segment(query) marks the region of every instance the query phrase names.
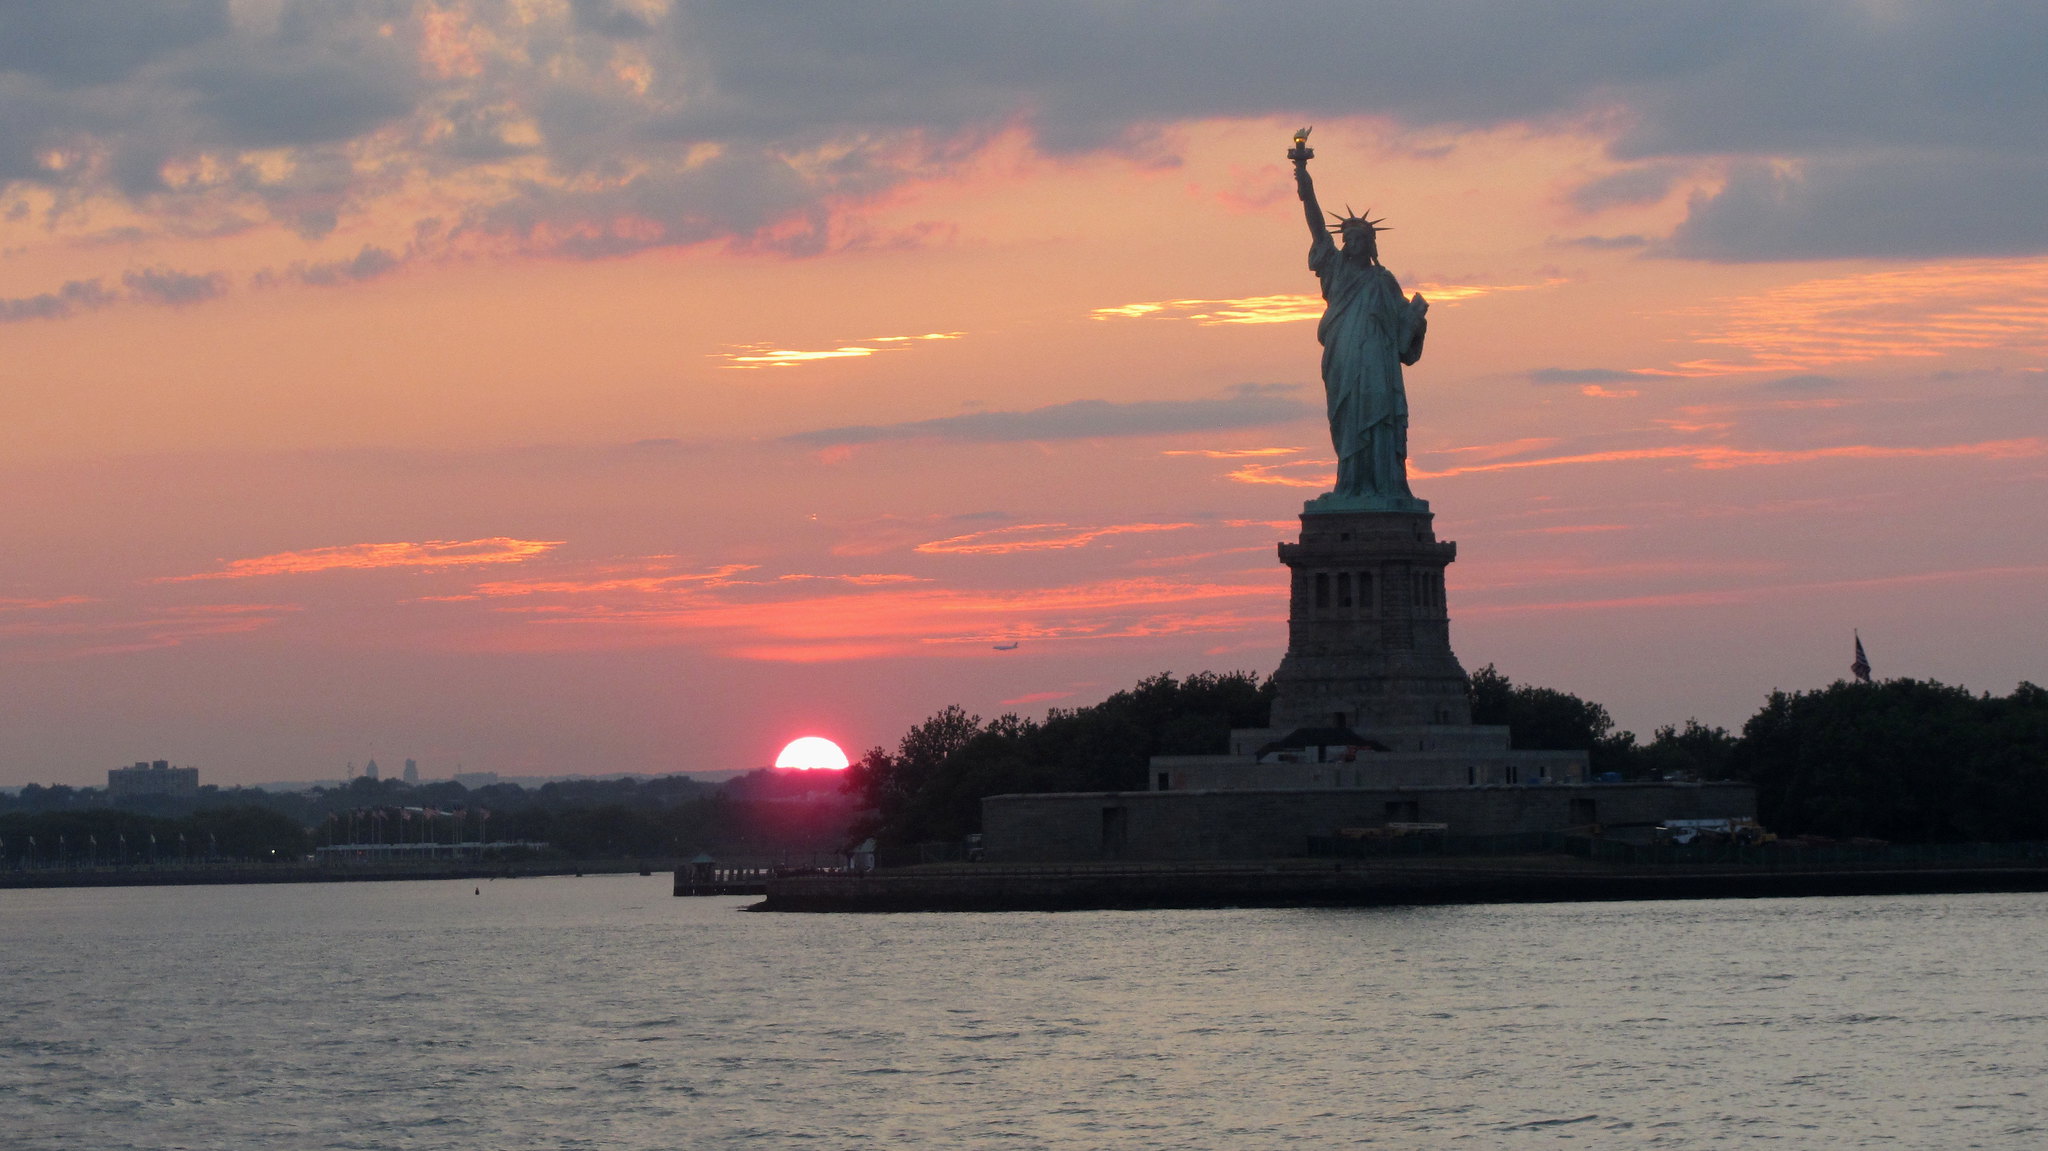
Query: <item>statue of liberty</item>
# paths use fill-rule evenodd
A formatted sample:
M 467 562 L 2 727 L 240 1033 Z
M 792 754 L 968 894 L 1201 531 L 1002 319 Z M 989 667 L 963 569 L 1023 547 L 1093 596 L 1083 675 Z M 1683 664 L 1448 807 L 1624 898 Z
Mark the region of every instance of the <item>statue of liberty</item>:
M 1396 278 L 1379 263 L 1376 238 L 1381 222 L 1347 213 L 1326 225 L 1306 164 L 1314 152 L 1306 146 L 1308 129 L 1299 131 L 1287 156 L 1294 162 L 1296 182 L 1312 235 L 1309 264 L 1320 280 L 1326 309 L 1318 328 L 1328 419 L 1339 466 L 1335 490 L 1309 503 L 1309 511 L 1422 511 L 1428 506 L 1410 493 L 1406 473 L 1408 411 L 1401 368 L 1419 361 L 1425 336 L 1427 303 L 1419 293 L 1406 300 Z M 1331 240 L 1331 231 L 1342 237 L 1341 249 Z

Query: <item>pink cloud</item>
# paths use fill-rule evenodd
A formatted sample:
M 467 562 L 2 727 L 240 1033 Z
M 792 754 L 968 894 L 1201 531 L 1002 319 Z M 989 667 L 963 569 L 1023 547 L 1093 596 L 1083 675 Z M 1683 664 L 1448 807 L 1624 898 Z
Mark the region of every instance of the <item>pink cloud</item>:
M 1831 593 L 1859 589 L 2022 578 L 2036 580 L 2048 573 L 2048 564 L 1949 570 L 1843 580 L 1767 584 L 1746 582 L 1739 586 L 1653 594 L 1532 603 L 1468 603 L 1458 613 L 1467 616 L 1658 607 L 1707 606 L 1779 600 L 1803 594 Z
M 701 642 L 742 658 L 802 662 L 863 659 L 941 649 L 980 655 L 994 642 L 1014 640 L 1145 638 L 1196 632 L 1238 630 L 1280 619 L 1275 580 L 1244 584 L 1155 577 L 1134 577 L 1050 588 L 971 590 L 892 582 L 824 595 L 790 595 L 797 586 L 782 581 L 631 584 L 602 580 L 549 582 L 550 594 L 522 588 L 538 602 L 501 605 L 493 610 L 525 620 L 537 629 L 517 635 L 494 635 L 485 642 L 522 649 L 630 648 Z
M 168 607 L 137 616 L 117 614 L 95 618 L 47 618 L 0 624 L 0 640 L 13 658 L 46 659 L 129 653 L 179 646 L 194 640 L 253 632 L 272 626 L 301 608 L 296 604 L 226 603 Z M 83 597 L 72 597 L 72 603 L 93 603 Z
M 0 597 L 0 611 L 37 611 L 94 602 L 92 597 L 77 595 L 63 596 L 37 599 Z
M 1004 706 L 1018 706 L 1063 699 L 1071 698 L 1076 694 L 1071 691 L 1043 691 L 1030 693 L 999 701 Z

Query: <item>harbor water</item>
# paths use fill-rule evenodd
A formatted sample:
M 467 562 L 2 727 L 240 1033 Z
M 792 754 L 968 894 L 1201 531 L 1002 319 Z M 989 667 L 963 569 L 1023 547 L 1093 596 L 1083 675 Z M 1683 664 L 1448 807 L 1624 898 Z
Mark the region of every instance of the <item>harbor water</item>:
M 1786 1147 L 2030 1148 L 2048 1145 L 2048 899 L 2039 894 L 1406 908 L 837 916 L 741 914 L 749 899 L 674 899 L 659 875 L 404 883 L 0 891 L 0 1144 L 35 1149 L 821 1148 Z

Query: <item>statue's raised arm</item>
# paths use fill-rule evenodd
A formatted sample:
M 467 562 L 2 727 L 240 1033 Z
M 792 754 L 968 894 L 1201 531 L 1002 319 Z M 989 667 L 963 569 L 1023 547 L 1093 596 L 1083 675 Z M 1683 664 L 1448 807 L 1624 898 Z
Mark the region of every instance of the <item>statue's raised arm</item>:
M 1298 194 L 1304 205 L 1306 219 L 1313 241 L 1327 241 L 1327 232 L 1323 214 L 1315 193 L 1312 179 L 1307 168 L 1307 163 L 1314 155 L 1313 149 L 1307 147 L 1307 141 L 1311 128 L 1305 127 L 1298 130 L 1294 137 L 1294 146 L 1287 152 L 1287 158 L 1293 161 Z

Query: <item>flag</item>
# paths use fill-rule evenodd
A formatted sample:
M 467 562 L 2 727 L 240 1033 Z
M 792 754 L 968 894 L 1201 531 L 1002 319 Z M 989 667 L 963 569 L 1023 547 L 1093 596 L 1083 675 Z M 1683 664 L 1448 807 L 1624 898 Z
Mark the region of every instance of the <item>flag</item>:
M 1850 666 L 1851 671 L 1855 678 L 1856 682 L 1867 684 L 1871 682 L 1871 668 L 1860 640 L 1860 635 L 1856 635 L 1855 642 L 1854 660 Z

